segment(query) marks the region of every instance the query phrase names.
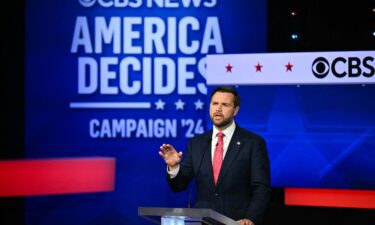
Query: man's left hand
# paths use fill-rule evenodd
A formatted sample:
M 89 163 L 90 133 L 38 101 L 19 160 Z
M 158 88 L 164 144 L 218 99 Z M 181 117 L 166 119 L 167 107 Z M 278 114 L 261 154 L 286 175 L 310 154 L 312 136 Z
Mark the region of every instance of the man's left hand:
M 236 221 L 241 225 L 254 225 L 254 224 L 251 220 L 247 219 L 243 219 Z

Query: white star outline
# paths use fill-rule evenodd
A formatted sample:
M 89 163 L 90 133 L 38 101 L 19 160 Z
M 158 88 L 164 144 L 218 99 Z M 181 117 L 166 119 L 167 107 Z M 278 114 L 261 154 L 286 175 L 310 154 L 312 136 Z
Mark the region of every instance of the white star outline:
M 174 103 L 176 106 L 176 110 L 184 110 L 185 101 L 184 103 L 180 98 L 178 101 Z
M 204 102 L 202 102 L 199 98 L 195 103 L 194 101 L 195 106 L 195 110 L 203 110 Z
M 157 102 L 154 102 L 155 106 L 156 106 L 156 110 L 164 110 L 164 105 L 165 107 L 166 102 L 164 102 L 160 99 L 159 98 Z

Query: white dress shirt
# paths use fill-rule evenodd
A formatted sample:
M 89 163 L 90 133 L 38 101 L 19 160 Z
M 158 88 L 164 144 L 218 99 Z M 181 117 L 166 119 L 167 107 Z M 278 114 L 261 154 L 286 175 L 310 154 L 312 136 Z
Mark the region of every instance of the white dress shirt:
M 230 142 L 234 132 L 236 126 L 234 122 L 234 120 L 231 125 L 229 127 L 222 131 L 224 134 L 223 141 L 224 147 L 223 158 L 224 158 L 228 148 Z M 214 153 L 216 146 L 218 142 L 218 138 L 217 133 L 218 135 L 219 131 L 214 125 L 212 136 L 211 151 L 211 159 L 213 160 Z
M 234 133 L 234 131 L 236 127 L 234 120 L 231 125 L 229 127 L 222 131 L 224 134 L 223 141 L 224 147 L 223 158 L 225 158 L 225 155 L 227 151 L 228 147 Z M 218 137 L 217 135 L 219 131 L 215 126 L 213 128 L 211 146 L 211 161 L 213 160 L 214 152 L 218 141 Z M 180 166 L 178 165 L 179 166 L 175 169 L 171 171 L 168 170 L 168 166 L 167 165 L 167 170 L 170 179 L 174 178 L 177 174 L 179 172 Z

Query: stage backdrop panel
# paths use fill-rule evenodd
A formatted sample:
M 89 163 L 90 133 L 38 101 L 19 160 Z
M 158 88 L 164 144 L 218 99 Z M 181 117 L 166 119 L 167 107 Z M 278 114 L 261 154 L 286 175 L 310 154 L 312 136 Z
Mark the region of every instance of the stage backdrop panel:
M 158 154 L 159 146 L 164 143 L 171 143 L 179 150 L 185 151 L 187 139 L 208 129 L 206 116 L 208 107 L 205 66 L 207 54 L 266 52 L 266 2 L 261 0 L 241 1 L 235 3 L 228 0 L 186 0 L 180 1 L 158 0 L 76 0 L 72 1 L 58 0 L 52 1 L 30 0 L 26 3 L 26 115 L 26 155 L 28 159 L 99 157 L 115 157 L 116 164 L 115 190 L 111 192 L 45 195 L 26 198 L 26 224 L 83 224 L 151 224 L 137 215 L 137 207 L 187 207 L 189 200 L 189 190 L 181 194 L 171 193 L 165 181 L 166 167 Z

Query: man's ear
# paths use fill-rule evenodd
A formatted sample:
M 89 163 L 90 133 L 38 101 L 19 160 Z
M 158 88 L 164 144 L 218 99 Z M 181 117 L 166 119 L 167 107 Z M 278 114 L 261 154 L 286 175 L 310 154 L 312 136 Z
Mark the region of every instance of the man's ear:
M 236 106 L 234 110 L 234 116 L 236 116 L 239 110 L 239 106 Z

